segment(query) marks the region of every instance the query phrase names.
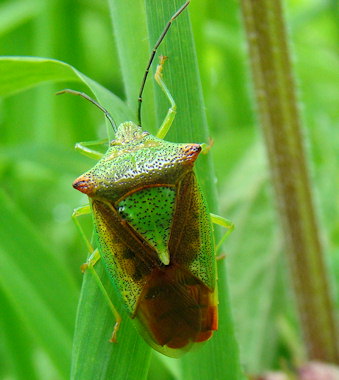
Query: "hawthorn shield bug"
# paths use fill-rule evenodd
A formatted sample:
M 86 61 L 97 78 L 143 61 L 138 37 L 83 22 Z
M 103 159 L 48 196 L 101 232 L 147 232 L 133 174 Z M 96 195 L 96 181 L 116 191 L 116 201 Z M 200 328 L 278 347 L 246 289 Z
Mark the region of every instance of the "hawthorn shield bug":
M 172 23 L 188 5 L 188 0 L 171 18 L 154 47 L 145 72 L 139 95 L 138 124 L 131 121 L 124 122 L 117 127 L 107 110 L 85 94 L 70 90 L 60 91 L 80 95 L 89 100 L 103 111 L 115 130 L 115 138 L 97 164 L 74 181 L 73 187 L 89 197 L 90 206 L 75 210 L 75 217 L 91 210 L 98 241 L 98 249 L 94 251 L 87 239 L 88 246 L 92 254 L 86 265 L 92 269 L 97 259 L 102 258 L 109 276 L 120 295 L 130 316 L 145 339 L 154 349 L 168 356 L 177 357 L 189 350 L 194 344 L 207 341 L 218 327 L 215 248 L 212 221 L 221 224 L 231 231 L 234 226 L 224 219 L 209 214 L 206 202 L 200 189 L 193 168 L 196 160 L 206 144 L 186 143 L 173 143 L 163 140 L 175 117 L 176 105 L 162 78 L 162 71 L 166 57 L 162 57 L 154 77 L 171 103 L 171 107 L 156 137 L 141 129 L 141 109 L 143 89 L 156 52 Z M 112 306 L 116 321 L 112 338 L 115 342 L 121 318 Z

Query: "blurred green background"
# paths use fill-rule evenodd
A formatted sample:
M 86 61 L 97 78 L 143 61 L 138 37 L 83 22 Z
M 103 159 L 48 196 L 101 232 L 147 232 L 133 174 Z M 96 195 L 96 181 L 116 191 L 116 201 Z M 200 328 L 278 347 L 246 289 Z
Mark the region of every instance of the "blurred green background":
M 79 267 L 86 257 L 85 247 L 71 220 L 73 208 L 86 203 L 86 199 L 71 187 L 73 180 L 91 166 L 93 162 L 73 151 L 74 143 L 105 137 L 106 131 L 104 121 L 97 109 L 76 97 L 55 97 L 55 92 L 66 87 L 82 89 L 77 83 L 45 84 L 0 100 L 0 178 L 1 183 L 0 218 L 0 379 L 63 379 L 61 368 L 68 368 L 70 357 L 76 309 L 82 278 Z M 229 282 L 236 333 L 240 345 L 241 361 L 247 372 L 258 373 L 266 369 L 281 368 L 302 360 L 303 353 L 284 255 L 284 240 L 278 224 L 266 161 L 265 150 L 256 119 L 248 70 L 248 62 L 239 6 L 236 1 L 194 0 L 189 7 L 196 45 L 210 133 L 214 143 L 211 153 L 215 164 L 221 214 L 236 223 L 236 229 L 227 242 L 226 260 L 229 276 Z M 336 0 L 321 1 L 291 0 L 286 3 L 286 13 L 293 54 L 313 188 L 329 268 L 334 289 L 339 280 L 338 155 L 339 132 L 338 125 L 338 59 L 335 52 L 339 41 L 338 19 L 339 9 Z M 108 6 L 105 0 L 88 1 L 84 0 L 36 0 L 16 1 L 0 1 L 0 55 L 36 56 L 54 58 L 67 62 L 123 99 L 124 95 Z M 49 358 L 54 347 L 60 349 L 60 360 L 57 364 Z M 55 279 L 64 286 L 50 290 L 49 283 Z M 41 304 L 39 293 L 48 294 L 49 304 Z M 91 232 L 91 222 L 88 217 L 87 232 Z

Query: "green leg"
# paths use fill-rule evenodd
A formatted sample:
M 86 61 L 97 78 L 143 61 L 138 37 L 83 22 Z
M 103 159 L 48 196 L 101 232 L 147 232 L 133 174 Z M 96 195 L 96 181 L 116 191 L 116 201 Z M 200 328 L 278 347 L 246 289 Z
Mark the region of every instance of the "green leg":
M 161 56 L 160 59 L 160 63 L 157 67 L 155 75 L 155 79 L 167 97 L 171 105 L 163 122 L 161 126 L 156 135 L 159 138 L 164 139 L 164 138 L 167 134 L 172 124 L 176 114 L 176 108 L 177 108 L 173 98 L 170 92 L 165 84 L 162 79 L 162 71 L 164 63 L 167 57 Z
M 231 221 L 227 219 L 217 215 L 210 213 L 212 223 L 219 225 L 227 229 L 227 230 L 219 241 L 216 246 L 216 252 L 218 252 L 218 251 L 229 234 L 233 231 L 235 226 L 234 225 Z
M 211 139 L 209 139 L 209 143 L 208 144 L 204 143 L 201 144 L 201 149 L 202 147 L 201 153 L 204 154 L 208 154 L 210 150 L 213 146 L 214 145 L 214 141 Z
M 102 153 L 97 151 L 90 148 L 92 146 L 96 146 L 108 143 L 108 139 L 104 139 L 102 140 L 83 142 L 77 143 L 75 146 L 75 150 L 88 157 L 98 160 L 104 155 Z
M 100 254 L 98 249 L 94 249 L 92 245 L 86 235 L 82 227 L 78 218 L 79 216 L 86 215 L 91 213 L 91 209 L 89 205 L 86 205 L 75 209 L 72 215 L 72 218 L 85 242 L 90 255 L 87 260 L 86 263 L 81 266 L 81 270 L 84 272 L 88 269 L 92 274 L 107 302 L 114 316 L 116 322 L 113 331 L 110 341 L 115 343 L 117 340 L 117 333 L 119 329 L 122 320 L 120 315 L 111 300 L 94 267 L 97 262 L 100 258 Z
M 84 241 L 89 252 L 91 253 L 95 250 L 94 249 L 92 245 L 86 235 L 82 227 L 78 218 L 79 217 L 83 215 L 87 215 L 91 213 L 91 210 L 90 205 L 85 205 L 74 209 L 72 216 L 72 219 L 79 231 Z

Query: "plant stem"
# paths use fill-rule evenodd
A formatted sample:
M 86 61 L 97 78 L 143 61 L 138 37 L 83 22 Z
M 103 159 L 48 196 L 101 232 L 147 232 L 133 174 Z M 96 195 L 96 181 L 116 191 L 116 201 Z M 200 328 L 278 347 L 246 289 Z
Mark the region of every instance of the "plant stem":
M 241 4 L 249 49 L 257 106 L 266 143 L 268 156 L 278 209 L 286 239 L 286 249 L 304 337 L 308 358 L 338 363 L 338 335 L 336 329 L 332 302 L 326 270 L 323 251 L 319 236 L 319 229 L 314 210 L 308 170 L 307 168 L 300 117 L 296 98 L 296 94 L 281 4 L 280 0 L 242 0 Z

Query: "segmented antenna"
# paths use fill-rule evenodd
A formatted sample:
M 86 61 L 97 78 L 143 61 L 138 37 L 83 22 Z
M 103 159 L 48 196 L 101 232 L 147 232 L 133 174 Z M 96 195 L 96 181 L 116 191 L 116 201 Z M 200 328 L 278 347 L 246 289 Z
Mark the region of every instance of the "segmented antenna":
M 89 101 L 101 110 L 104 114 L 110 123 L 115 133 L 117 132 L 117 126 L 113 118 L 109 112 L 102 106 L 97 102 L 86 94 L 85 93 L 70 89 L 65 89 L 56 93 L 56 95 L 64 94 L 67 93 L 80 96 L 84 98 Z
M 158 40 L 154 46 L 149 60 L 145 71 L 141 87 L 138 98 L 138 115 L 137 113 L 138 121 L 138 125 L 141 126 L 141 114 L 142 96 L 147 78 L 149 73 L 150 67 L 154 59 L 157 50 L 159 46 L 163 40 L 168 31 L 171 26 L 173 21 L 180 15 L 189 4 L 191 0 L 189 0 L 178 9 L 173 15 L 165 27 L 163 31 Z

